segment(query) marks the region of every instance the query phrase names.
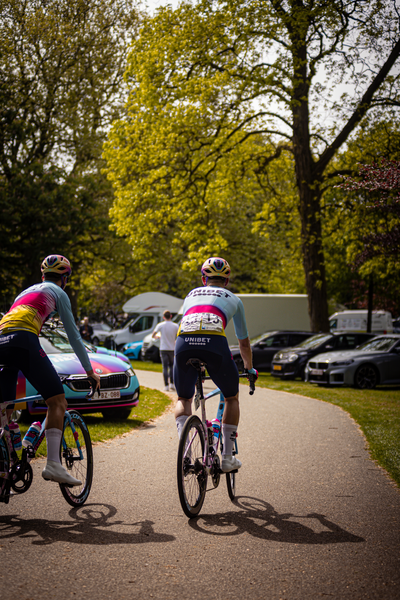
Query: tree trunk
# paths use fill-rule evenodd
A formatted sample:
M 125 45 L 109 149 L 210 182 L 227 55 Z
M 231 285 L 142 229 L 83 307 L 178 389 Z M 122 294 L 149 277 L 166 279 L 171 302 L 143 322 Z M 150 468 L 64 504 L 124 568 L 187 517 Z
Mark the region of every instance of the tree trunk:
M 314 175 L 315 164 L 311 152 L 310 145 L 308 96 L 309 90 L 309 81 L 307 77 L 307 59 L 306 46 L 305 42 L 295 46 L 294 62 L 293 99 L 292 107 L 293 123 L 293 147 L 297 185 L 299 193 L 299 210 L 301 221 L 301 230 L 303 265 L 305 273 L 311 332 L 329 332 L 329 320 L 327 300 L 326 278 L 322 239 L 320 192 L 320 181 Z
M 326 276 L 322 240 L 320 205 L 320 198 L 318 194 L 308 186 L 303 185 L 299 187 L 300 197 L 299 209 L 301 220 L 301 230 L 303 265 L 305 274 L 306 286 L 308 297 L 308 306 L 311 331 L 316 332 L 329 332 L 329 319 L 327 301 Z

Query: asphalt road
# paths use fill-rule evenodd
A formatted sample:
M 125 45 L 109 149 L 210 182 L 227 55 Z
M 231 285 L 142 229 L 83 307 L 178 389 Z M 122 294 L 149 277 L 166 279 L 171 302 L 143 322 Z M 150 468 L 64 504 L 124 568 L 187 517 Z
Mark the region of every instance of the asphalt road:
M 230 503 L 224 478 L 217 489 L 208 493 L 199 518 L 189 521 L 181 511 L 176 484 L 177 432 L 171 411 L 142 429 L 108 443 L 96 445 L 94 450 L 95 470 L 94 484 L 87 504 L 79 510 L 72 510 L 62 497 L 57 484 L 46 482 L 39 476 L 45 461 L 34 460 L 34 482 L 26 494 L 12 499 L 8 505 L 0 504 L 0 600 L 97 599 L 245 599 L 396 599 L 400 599 L 400 492 L 385 473 L 370 460 L 364 439 L 354 421 L 341 409 L 320 401 L 266 389 L 257 389 L 253 397 L 248 396 L 246 386 L 241 386 L 241 422 L 239 432 L 239 453 L 243 466 L 237 477 L 237 502 Z M 161 374 L 139 371 L 141 385 L 162 389 Z M 212 399 L 207 414 L 213 417 L 217 406 Z

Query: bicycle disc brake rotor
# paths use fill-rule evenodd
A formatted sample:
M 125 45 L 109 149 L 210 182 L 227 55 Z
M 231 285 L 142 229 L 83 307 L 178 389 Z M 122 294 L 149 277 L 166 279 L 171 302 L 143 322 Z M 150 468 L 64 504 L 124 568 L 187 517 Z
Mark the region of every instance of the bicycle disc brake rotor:
M 31 485 L 33 477 L 32 466 L 28 463 L 19 462 L 14 464 L 11 470 L 11 487 L 14 492 L 19 493 L 23 493 L 27 491 Z
M 214 488 L 215 488 L 219 485 L 220 479 L 220 471 L 221 473 L 220 466 L 220 460 L 218 455 L 217 454 L 214 458 L 213 463 L 211 470 L 211 475 Z

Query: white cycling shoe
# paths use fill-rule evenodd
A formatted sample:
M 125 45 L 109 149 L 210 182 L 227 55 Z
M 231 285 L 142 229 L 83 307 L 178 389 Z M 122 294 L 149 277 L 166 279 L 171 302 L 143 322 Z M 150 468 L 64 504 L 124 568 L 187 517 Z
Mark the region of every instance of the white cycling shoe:
M 242 465 L 241 461 L 239 460 L 234 456 L 225 456 L 227 457 L 222 457 L 221 468 L 222 471 L 226 473 L 235 470 L 239 469 Z
M 71 476 L 65 468 L 59 463 L 54 461 L 48 460 L 45 468 L 42 472 L 42 476 L 45 480 L 50 481 L 54 481 L 58 483 L 62 483 L 71 486 L 79 486 L 83 483 Z

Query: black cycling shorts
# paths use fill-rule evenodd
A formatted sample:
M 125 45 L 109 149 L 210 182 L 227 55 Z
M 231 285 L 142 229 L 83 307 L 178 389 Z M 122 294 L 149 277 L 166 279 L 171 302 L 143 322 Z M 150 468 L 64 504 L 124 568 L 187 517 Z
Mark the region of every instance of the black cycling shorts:
M 206 363 L 206 368 L 211 378 L 226 398 L 235 396 L 239 389 L 239 375 L 225 336 L 213 335 L 181 334 L 177 339 L 175 349 L 174 376 L 174 383 L 179 397 L 188 399 L 193 397 L 195 390 L 195 385 L 197 377 L 197 371 L 190 365 L 185 364 L 191 358 L 197 358 Z
M 57 373 L 50 360 L 40 345 L 37 334 L 25 331 L 18 331 L 0 335 L 0 364 L 6 367 L 0 373 L 0 397 L 3 402 L 15 400 L 18 376 L 18 371 L 22 371 L 25 377 L 45 400 L 54 396 L 64 393 L 63 386 Z M 12 404 L 7 407 L 12 409 Z

